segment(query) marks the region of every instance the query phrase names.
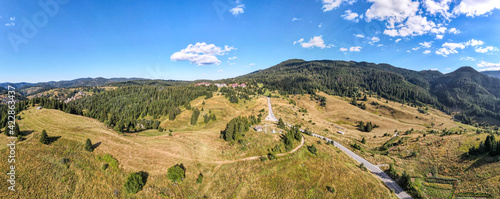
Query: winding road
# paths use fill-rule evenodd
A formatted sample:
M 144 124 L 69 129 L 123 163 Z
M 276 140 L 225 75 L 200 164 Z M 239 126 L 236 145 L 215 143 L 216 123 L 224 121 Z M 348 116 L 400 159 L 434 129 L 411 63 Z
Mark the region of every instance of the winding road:
M 337 142 L 336 142 L 329 138 L 319 135 L 312 133 L 312 136 L 320 138 L 327 141 L 334 141 L 334 146 L 345 152 L 348 155 L 360 163 L 363 163 L 365 167 L 373 173 L 383 181 L 390 189 L 394 190 L 395 194 L 401 199 L 412 199 L 412 197 L 407 193 L 390 177 L 384 172 L 380 168 L 361 157 L 356 154 L 347 148 Z M 266 120 L 271 121 L 277 121 L 279 120 L 273 115 L 272 108 L 269 97 L 267 97 L 268 101 L 269 109 L 269 114 L 266 118 Z M 292 125 L 285 123 L 287 126 L 291 127 Z M 304 132 L 304 130 L 300 129 L 301 132 Z M 302 142 L 305 141 L 303 137 Z

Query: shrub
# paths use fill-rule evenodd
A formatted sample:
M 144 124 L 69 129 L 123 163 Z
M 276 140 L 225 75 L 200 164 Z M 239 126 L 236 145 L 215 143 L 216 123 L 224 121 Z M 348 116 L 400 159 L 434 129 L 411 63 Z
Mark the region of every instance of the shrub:
M 126 180 L 124 187 L 127 192 L 130 193 L 134 194 L 142 190 L 142 189 L 145 184 L 145 179 L 143 179 L 143 176 L 139 173 L 141 172 L 137 172 L 135 173 L 131 173 Z
M 327 186 L 327 190 L 332 193 L 335 193 L 335 188 L 332 186 Z
M 49 139 L 47 134 L 45 130 L 43 130 L 41 134 L 40 140 L 39 141 L 43 144 L 47 144 L 45 145 L 49 144 Z
M 312 154 L 316 155 L 317 153 L 317 148 L 313 145 L 315 144 L 312 145 L 307 147 L 307 148 Z
M 170 180 L 175 183 L 179 183 L 183 181 L 185 177 L 185 167 L 182 165 L 184 164 L 178 164 L 173 166 L 168 169 L 168 173 L 167 175 Z
M 277 159 L 277 156 L 273 153 L 268 153 L 268 158 L 269 160 L 273 160 Z
M 364 163 L 361 163 L 359 166 L 359 168 L 363 170 L 363 171 L 367 171 L 367 169 L 364 165 Z
M 203 180 L 203 175 L 201 172 L 198 176 L 197 180 L 195 181 L 199 184 L 201 184 Z
M 261 156 L 260 158 L 261 162 L 262 160 L 263 162 L 268 160 L 269 159 L 265 156 Z
M 102 164 L 101 168 L 102 170 L 106 170 L 109 166 L 109 164 L 105 163 L 103 164 Z

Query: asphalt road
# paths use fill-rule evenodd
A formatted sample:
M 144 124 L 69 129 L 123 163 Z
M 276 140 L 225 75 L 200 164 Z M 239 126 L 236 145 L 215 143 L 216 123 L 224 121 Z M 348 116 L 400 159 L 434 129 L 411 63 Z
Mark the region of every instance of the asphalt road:
M 272 110 L 271 101 L 269 97 L 267 97 L 268 101 L 269 113 L 267 117 L 264 119 L 268 121 L 273 121 L 277 122 L 279 121 L 274 115 Z
M 374 165 L 337 142 L 336 142 L 329 138 L 315 134 L 313 132 L 312 136 L 320 138 L 326 141 L 334 141 L 334 146 L 345 152 L 348 155 L 360 163 L 363 163 L 366 168 L 380 178 L 390 189 L 394 190 L 395 194 L 401 199 L 412 199 L 412 197 L 407 193 L 390 177 L 378 167 Z M 271 103 L 269 97 L 267 97 L 268 101 L 269 111 L 269 115 L 265 119 L 269 121 L 278 121 L 274 115 L 272 109 Z M 291 127 L 292 125 L 285 123 L 287 126 Z M 304 130 L 300 129 L 301 132 L 304 132 Z

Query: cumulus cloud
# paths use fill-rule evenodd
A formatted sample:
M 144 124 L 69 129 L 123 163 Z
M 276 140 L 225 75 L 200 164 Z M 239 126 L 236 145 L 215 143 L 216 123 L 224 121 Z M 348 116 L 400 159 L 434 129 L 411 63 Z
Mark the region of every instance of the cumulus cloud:
M 436 35 L 436 39 L 440 39 L 439 40 L 443 39 L 443 35 Z
M 218 72 L 223 72 L 223 70 L 221 69 L 219 70 L 216 71 Z
M 236 48 L 225 45 L 224 48 L 218 47 L 213 44 L 206 44 L 205 42 L 199 43 L 199 42 L 195 44 L 190 44 L 184 49 L 171 55 L 171 61 L 189 61 L 193 64 L 202 65 L 211 65 L 215 64 L 218 65 L 222 62 L 216 56 L 221 56 L 232 50 L 235 50 Z
M 322 35 L 318 36 L 315 36 L 308 41 L 309 42 L 304 42 L 304 39 L 302 38 L 297 41 L 294 42 L 294 45 L 298 43 L 304 48 L 309 48 L 318 47 L 323 49 L 324 48 L 328 46 L 326 45 L 325 44 L 323 38 L 322 40 Z
M 293 19 L 292 17 L 292 22 L 297 21 L 302 19 L 300 18 L 298 18 L 294 17 Z
M 351 5 L 357 1 L 355 0 L 322 0 L 323 6 L 322 8 L 324 12 L 330 11 L 338 7 L 343 3 L 346 3 Z
M 463 57 L 461 58 L 460 59 L 460 60 L 471 61 L 475 61 L 475 58 L 471 57 Z
M 432 52 L 430 50 L 426 50 L 422 52 L 424 53 L 422 54 L 428 54 Z
M 454 34 L 458 34 L 461 32 L 459 30 L 455 28 L 451 28 L 451 30 L 450 28 L 448 32 Z
M 450 54 L 455 54 L 459 52 L 455 49 L 463 49 L 469 46 L 474 46 L 483 45 L 484 43 L 483 41 L 479 40 L 472 39 L 468 41 L 460 43 L 446 42 L 443 45 L 442 43 L 442 48 L 439 48 L 435 53 L 443 56 L 446 57 Z
M 486 53 L 490 51 L 498 51 L 498 48 L 491 46 L 486 46 L 488 47 L 480 48 L 482 47 L 478 47 L 474 50 L 477 52 L 482 53 Z
M 402 39 L 396 39 L 395 42 L 396 43 L 400 42 Z
M 352 21 L 358 23 L 356 22 L 360 22 L 358 21 L 363 18 L 363 14 L 359 15 L 357 13 L 353 12 L 350 10 L 346 10 L 344 15 L 341 15 L 341 17 L 342 17 L 346 20 Z
M 443 0 L 439 1 L 429 0 L 424 0 L 423 2 L 423 6 L 429 14 L 434 15 L 438 15 L 438 14 L 448 19 L 451 17 L 451 13 L 449 11 L 450 7 L 449 6 L 451 2 L 451 0 Z
M 349 50 L 350 49 L 344 48 L 343 47 L 339 49 L 340 51 L 345 52 Z
M 354 47 L 350 47 L 349 50 L 349 51 L 353 52 L 357 52 L 361 51 L 362 47 L 358 46 L 352 46 Z
M 494 9 L 500 9 L 500 1 L 496 0 L 462 0 L 453 10 L 454 15 L 455 14 L 465 14 L 465 15 L 470 17 L 479 16 L 486 14 L 490 12 Z
M 255 63 L 251 63 L 248 65 L 253 66 L 255 65 Z
M 361 34 L 354 34 L 354 36 L 360 38 L 364 38 L 365 36 Z
M 369 44 L 372 45 L 380 41 L 381 40 L 377 37 L 373 37 L 371 38 L 370 39 Z
M 245 5 L 244 4 L 240 4 L 235 7 L 229 10 L 234 16 L 238 16 L 239 14 L 243 14 L 244 12 Z
M 429 41 L 431 42 L 422 42 L 418 44 L 423 48 L 430 48 L 432 45 L 433 41 Z
M 491 63 L 483 61 L 482 61 L 478 63 L 477 62 L 477 66 L 481 68 L 479 71 L 496 70 L 500 70 L 500 62 L 498 63 Z
M 235 56 L 231 57 L 229 57 L 228 60 L 233 60 L 238 58 Z

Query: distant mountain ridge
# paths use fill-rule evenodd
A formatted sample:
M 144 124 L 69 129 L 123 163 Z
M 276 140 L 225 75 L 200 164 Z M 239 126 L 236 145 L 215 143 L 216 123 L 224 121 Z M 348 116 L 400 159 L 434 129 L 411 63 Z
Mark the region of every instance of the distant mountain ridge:
M 468 115 L 480 118 L 494 118 L 500 125 L 500 79 L 494 78 L 481 73 L 470 67 L 462 67 L 451 73 L 443 74 L 438 71 L 415 71 L 397 67 L 387 64 L 379 64 L 364 62 L 323 60 L 309 61 L 298 59 L 291 59 L 264 70 L 260 70 L 235 78 L 241 81 L 258 82 L 264 83 L 267 88 L 275 89 L 292 94 L 309 93 L 319 90 L 331 94 L 350 97 L 356 96 L 364 90 L 371 92 L 388 99 L 404 103 L 412 103 L 418 105 L 430 104 L 448 112 L 452 110 L 461 112 Z
M 482 71 L 481 73 L 491 77 L 494 77 L 500 79 L 500 70 L 496 70 L 498 71 Z
M 29 87 L 33 87 L 54 88 L 62 88 L 91 86 L 92 87 L 97 86 L 101 86 L 109 83 L 116 82 L 130 81 L 141 80 L 148 80 L 143 78 L 105 78 L 99 77 L 97 78 L 81 78 L 72 80 L 54 81 L 47 82 L 31 83 L 22 82 L 20 83 L 11 83 L 7 82 L 3 83 L 0 83 L 0 87 L 7 88 L 8 84 L 17 88 L 18 89 Z

